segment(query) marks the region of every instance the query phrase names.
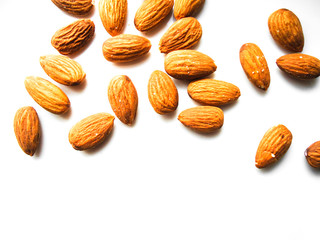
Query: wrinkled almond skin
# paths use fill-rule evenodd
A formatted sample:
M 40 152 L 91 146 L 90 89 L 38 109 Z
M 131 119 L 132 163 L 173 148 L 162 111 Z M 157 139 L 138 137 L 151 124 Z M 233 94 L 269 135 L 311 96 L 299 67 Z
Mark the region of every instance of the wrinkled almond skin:
M 38 115 L 36 111 L 33 107 L 30 106 L 19 108 L 15 115 L 14 120 L 14 130 L 17 141 L 22 150 L 27 154 L 31 156 L 33 156 L 37 149 L 39 144 L 40 136 L 40 125 Z
M 78 51 L 87 45 L 93 37 L 95 30 L 95 26 L 93 22 L 89 19 L 80 19 L 58 30 L 53 36 L 51 40 L 52 46 L 60 53 L 64 55 L 72 54 Z
M 310 166 L 314 167 L 315 168 L 320 169 L 320 141 L 318 141 L 312 144 L 306 149 L 305 154 L 306 159 Z
M 197 80 L 189 83 L 187 90 L 190 97 L 194 100 L 202 104 L 207 105 L 216 106 L 220 106 L 232 103 L 236 101 L 241 95 L 240 90 L 238 87 L 230 83 L 218 80 L 210 79 L 203 79 Z
M 90 12 L 93 7 L 92 0 L 52 0 L 52 1 L 57 7 L 66 12 L 73 15 L 80 16 L 86 15 Z
M 112 78 L 109 84 L 108 89 L 108 96 L 109 102 L 115 114 L 121 122 L 128 125 L 132 125 L 135 119 L 138 105 L 138 97 L 137 92 L 130 78 L 124 75 L 119 75 Z
M 220 108 L 212 106 L 197 106 L 199 107 L 194 107 L 183 111 L 179 114 L 178 119 L 179 121 L 187 127 L 198 132 L 205 133 L 210 133 L 215 131 L 223 126 L 224 120 L 224 116 L 223 112 Z
M 160 40 L 159 45 L 160 52 L 164 53 L 168 53 L 175 50 L 184 49 L 190 49 L 200 41 L 202 34 L 202 29 L 201 25 L 198 20 L 192 17 L 187 17 L 179 20 L 173 23 L 165 33 Z
M 73 126 L 69 132 L 69 141 L 73 148 L 80 151 L 94 148 L 103 142 L 113 129 L 114 122 L 114 118 L 111 114 L 105 113 L 98 113 L 85 118 L 80 121 Z
M 71 86 L 78 85 L 82 83 L 86 76 L 86 75 L 81 66 L 79 63 L 66 56 L 60 55 L 46 55 L 40 57 L 40 64 L 43 69 L 47 74 L 48 76 L 57 82 L 64 85 Z
M 128 62 L 136 60 L 148 53 L 151 47 L 151 42 L 147 38 L 135 35 L 127 34 L 120 34 L 120 35 L 107 39 L 104 43 L 102 48 L 105 59 L 112 62 Z
M 265 134 L 260 142 L 256 153 L 255 164 L 257 168 L 264 168 L 269 166 L 279 161 L 282 156 L 286 153 L 290 146 L 292 141 L 292 135 L 290 131 L 283 125 L 278 125 L 269 129 Z
M 191 16 L 204 4 L 205 0 L 175 0 L 174 11 L 173 10 L 174 15 L 177 20 L 182 18 Z
M 149 79 L 148 86 L 148 97 L 151 104 L 154 110 L 159 114 L 166 114 L 175 111 L 178 105 L 178 92 L 176 87 L 172 79 L 165 73 L 156 69 L 151 75 Z
M 245 43 L 240 49 L 240 61 L 243 69 L 248 79 L 257 87 L 265 91 L 269 88 L 270 82 L 270 73 L 267 62 L 262 51 L 261 50 L 256 44 L 252 43 Z
M 194 50 L 178 50 L 170 52 L 166 55 L 164 63 L 165 71 L 171 76 L 177 79 L 184 80 L 192 80 L 204 77 L 209 75 L 216 71 L 217 67 L 212 59 L 208 56 L 198 51 Z
M 280 69 L 286 73 L 290 76 L 297 79 L 303 80 L 307 80 L 317 78 L 320 74 L 320 60 L 312 56 L 304 54 L 298 53 L 294 53 L 292 54 L 288 54 L 281 57 L 277 59 L 276 63 Z
M 137 11 L 135 15 L 134 22 L 136 29 L 142 32 L 148 31 L 156 27 L 162 21 L 168 16 L 172 9 L 173 8 L 174 0 L 145 0 L 142 4 Z
M 100 0 L 99 3 L 99 12 L 100 18 L 104 27 L 108 33 L 112 36 L 114 36 L 119 35 L 122 31 L 124 27 L 127 16 L 127 0 Z
M 304 36 L 302 28 L 300 21 L 296 15 L 291 11 L 287 9 L 279 9 L 270 15 L 268 21 L 268 25 L 270 33 L 275 41 L 283 48 L 290 51 L 297 52 L 302 52 L 304 45 Z
M 42 78 L 33 76 L 30 76 L 25 78 L 25 87 L 28 92 L 33 99 L 42 107 L 48 111 L 55 114 L 61 114 L 69 110 L 70 106 L 70 102 L 66 94 L 58 87 L 52 83 Z

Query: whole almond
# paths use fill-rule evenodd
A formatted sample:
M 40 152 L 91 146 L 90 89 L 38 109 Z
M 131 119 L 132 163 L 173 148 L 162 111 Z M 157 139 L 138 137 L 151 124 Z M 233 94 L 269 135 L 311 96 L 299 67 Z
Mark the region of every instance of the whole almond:
M 93 37 L 95 30 L 95 26 L 93 22 L 89 19 L 80 19 L 58 30 L 53 36 L 51 40 L 52 46 L 62 54 L 66 55 L 74 53 L 78 51 L 88 44 Z
M 261 89 L 266 91 L 268 88 L 270 84 L 270 73 L 267 62 L 262 51 L 261 50 L 256 44 L 252 43 L 245 43 L 240 49 L 240 61 L 243 69 L 248 79 L 257 87 Z
M 318 169 L 320 168 L 320 141 L 317 141 L 312 144 L 306 149 L 305 154 L 306 159 L 310 166 L 311 166 Z
M 199 78 L 207 76 L 213 73 L 217 68 L 213 60 L 208 56 L 198 51 L 194 50 L 177 50 L 173 51 L 166 55 L 164 63 L 165 71 L 171 76 L 177 79 L 186 80 L 193 80 Z
M 142 4 L 137 11 L 135 15 L 134 22 L 136 29 L 142 32 L 147 31 L 148 31 L 154 28 L 168 16 L 172 9 L 173 8 L 174 0 L 145 0 Z
M 280 69 L 286 73 L 290 76 L 297 79 L 304 80 L 312 79 L 317 78 L 320 74 L 320 60 L 312 56 L 304 54 L 298 53 L 294 53 L 292 54 L 288 54 L 281 57 L 277 59 L 276 63 Z
M 159 48 L 162 53 L 168 53 L 174 50 L 185 49 L 190 49 L 200 41 L 202 34 L 202 29 L 201 25 L 198 20 L 192 17 L 187 17 L 179 20 L 173 23 L 165 33 L 160 40 L 159 44 Z
M 61 84 L 69 86 L 78 85 L 83 82 L 84 78 L 85 80 L 86 75 L 81 66 L 79 63 L 66 56 L 60 55 L 46 55 L 40 57 L 40 64 L 43 69 L 47 74 L 50 77 L 57 82 Z
M 66 94 L 58 87 L 52 83 L 42 78 L 33 76 L 30 76 L 25 78 L 25 87 L 28 92 L 33 99 L 42 107 L 48 111 L 55 114 L 61 114 L 67 111 L 70 107 L 70 102 Z
M 127 0 L 100 0 L 99 3 L 99 15 L 104 27 L 108 33 L 112 36 L 116 36 L 116 35 L 120 34 L 124 27 L 127 15 Z
M 259 144 L 256 154 L 255 163 L 257 168 L 264 168 L 269 166 L 280 160 L 281 157 L 286 153 L 290 146 L 292 141 L 292 135 L 290 131 L 283 125 L 278 125 L 269 129 L 265 134 Z
M 178 105 L 178 92 L 176 87 L 172 79 L 165 73 L 156 69 L 151 75 L 149 79 L 148 86 L 148 97 L 151 104 L 155 111 L 159 114 L 164 114 L 169 113 L 175 111 Z
M 107 113 L 98 113 L 93 115 L 92 115 L 83 119 L 74 125 L 69 132 L 69 141 L 73 148 L 77 150 L 86 150 L 94 148 L 103 142 L 113 129 L 114 121 L 114 116 Z
M 179 121 L 187 127 L 191 128 L 193 130 L 204 133 L 209 133 L 213 132 L 218 129 L 220 129 L 223 125 L 224 120 L 224 116 L 223 112 L 220 108 L 212 106 L 197 106 L 199 107 L 194 107 L 183 111 L 179 114 L 178 119 Z
M 14 120 L 14 129 L 15 135 L 19 145 L 23 151 L 27 154 L 31 156 L 33 156 L 37 149 L 39 144 L 40 136 L 40 125 L 38 115 L 36 111 L 33 107 L 30 106 L 19 108 L 15 115 Z
M 108 98 L 111 106 L 115 114 L 121 122 L 130 125 L 134 122 L 136 115 L 138 104 L 138 97 L 137 92 L 130 78 L 124 75 L 114 76 L 110 82 L 108 88 Z
M 190 83 L 187 88 L 189 96 L 194 100 L 202 104 L 214 106 L 219 106 L 229 104 L 234 102 L 241 96 L 240 90 L 238 87 L 230 83 L 223 81 L 211 79 L 200 79 L 202 80 L 197 80 Z
M 180 19 L 186 17 L 192 16 L 194 13 L 198 11 L 205 1 L 206 0 L 175 0 L 174 11 L 175 12 L 173 12 L 176 19 Z
M 269 30 L 274 40 L 283 48 L 290 51 L 297 52 L 302 52 L 304 45 L 304 36 L 301 24 L 299 18 L 291 11 L 287 9 L 279 9 L 270 15 L 268 20 L 268 24 Z
M 107 39 L 104 43 L 102 48 L 104 57 L 109 61 L 114 62 L 128 62 L 133 61 L 147 54 L 151 47 L 151 43 L 147 38 L 140 36 L 128 34 L 120 34 L 120 35 Z
M 52 0 L 52 1 L 56 6 L 62 10 L 74 15 L 78 16 L 82 16 L 88 14 L 91 10 L 93 6 L 92 1 L 93 0 Z

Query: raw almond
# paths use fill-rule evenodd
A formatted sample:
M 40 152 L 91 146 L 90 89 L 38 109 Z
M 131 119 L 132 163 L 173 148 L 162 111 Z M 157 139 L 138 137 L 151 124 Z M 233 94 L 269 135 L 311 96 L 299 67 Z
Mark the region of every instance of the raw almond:
M 292 54 L 288 54 L 278 58 L 276 62 L 279 68 L 286 73 L 292 77 L 298 79 L 305 80 L 317 78 L 320 74 L 320 60 L 312 56 L 304 54 L 298 53 L 294 53 Z
M 281 157 L 286 153 L 290 146 L 292 141 L 292 135 L 290 131 L 283 125 L 278 125 L 269 129 L 265 134 L 259 144 L 256 154 L 255 163 L 257 168 L 264 168 L 269 166 L 280 160 Z
M 176 19 L 180 19 L 186 17 L 191 16 L 196 12 L 198 11 L 205 1 L 206 0 L 175 0 L 174 11 L 175 12 L 173 12 Z
M 203 80 L 198 80 L 191 82 L 188 86 L 188 93 L 191 98 L 196 101 L 202 104 L 214 106 L 219 106 L 229 104 L 234 102 L 241 96 L 240 90 L 238 87 L 230 83 L 223 81 L 211 79 L 201 79 Z
M 60 55 L 46 55 L 40 57 L 40 64 L 43 69 L 47 74 L 50 77 L 57 82 L 61 84 L 69 86 L 78 85 L 83 82 L 84 78 L 85 80 L 86 75 L 81 66 L 79 63 L 66 56 Z
M 142 4 L 137 11 L 135 15 L 134 22 L 136 29 L 142 32 L 147 31 L 148 31 L 154 28 L 160 23 L 168 16 L 172 9 L 173 8 L 174 0 L 145 0 Z
M 52 1 L 56 6 L 62 10 L 74 15 L 78 16 L 82 16 L 88 14 L 91 10 L 93 6 L 92 1 L 93 0 L 52 0 Z
M 66 94 L 58 87 L 52 83 L 42 78 L 33 76 L 30 76 L 25 79 L 25 87 L 28 92 L 33 99 L 42 107 L 48 111 L 55 114 L 61 114 L 67 111 L 70 107 L 70 102 Z
M 140 36 L 128 34 L 120 34 L 120 35 L 107 39 L 104 43 L 102 48 L 104 57 L 109 61 L 114 62 L 126 62 L 133 61 L 147 54 L 151 47 L 151 43 L 147 38 Z
M 304 36 L 301 24 L 299 18 L 291 11 L 287 9 L 279 9 L 270 15 L 268 20 L 268 24 L 269 30 L 274 40 L 283 48 L 290 51 L 297 52 L 302 52 L 304 45 Z
M 166 55 L 164 63 L 165 71 L 171 76 L 177 79 L 186 80 L 191 80 L 204 77 L 209 75 L 216 71 L 216 66 L 213 60 L 208 56 L 198 51 L 194 50 L 177 50 L 173 51 Z
M 267 62 L 262 51 L 261 50 L 256 44 L 252 43 L 245 43 L 240 49 L 240 61 L 243 69 L 248 79 L 257 87 L 261 89 L 266 91 L 268 88 L 270 84 L 270 73 Z
M 88 44 L 93 37 L 95 30 L 95 26 L 93 22 L 89 19 L 80 19 L 58 30 L 53 36 L 51 40 L 52 46 L 62 54 L 66 55 L 74 53 L 78 51 Z
M 305 154 L 306 159 L 310 166 L 314 167 L 315 168 L 320 168 L 320 141 L 318 141 L 312 144 L 306 149 Z
M 190 49 L 200 41 L 202 34 L 202 29 L 201 25 L 198 20 L 192 17 L 186 17 L 174 22 L 171 26 L 165 33 L 160 40 L 159 44 L 159 48 L 162 53 L 168 53 L 174 50 L 185 49 Z
M 31 156 L 33 156 L 37 149 L 39 144 L 40 136 L 40 125 L 38 115 L 36 111 L 33 107 L 30 106 L 19 108 L 15 115 L 14 120 L 14 131 L 19 145 L 23 151 L 27 154 Z
M 220 108 L 212 106 L 197 106 L 199 107 L 194 107 L 183 111 L 179 114 L 178 119 L 181 123 L 195 131 L 206 133 L 210 133 L 222 127 L 224 120 L 224 116 L 223 112 Z
M 178 92 L 176 87 L 172 79 L 165 73 L 156 69 L 151 75 L 149 79 L 148 86 L 148 97 L 151 104 L 155 111 L 159 114 L 164 114 L 169 113 L 175 111 L 178 105 Z
M 99 3 L 99 15 L 104 27 L 108 33 L 112 36 L 116 36 L 116 35 L 120 34 L 124 27 L 127 15 L 127 0 L 100 0 Z
M 86 150 L 94 148 L 103 142 L 113 129 L 114 121 L 114 116 L 107 113 L 98 113 L 85 118 L 80 121 L 73 126 L 69 132 L 69 141 L 73 148 L 77 150 Z
M 133 124 L 135 119 L 138 105 L 138 97 L 137 92 L 130 78 L 124 75 L 114 76 L 110 82 L 108 88 L 108 98 L 111 106 L 115 114 L 119 119 L 122 122 L 129 125 Z

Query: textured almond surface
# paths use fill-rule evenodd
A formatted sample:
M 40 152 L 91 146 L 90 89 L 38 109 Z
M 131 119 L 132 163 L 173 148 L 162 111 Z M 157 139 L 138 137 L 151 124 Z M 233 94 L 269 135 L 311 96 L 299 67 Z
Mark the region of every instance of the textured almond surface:
M 307 148 L 305 152 L 305 156 L 307 161 L 310 165 L 311 166 L 315 168 L 320 168 L 320 141 L 318 141 L 312 144 Z
M 192 17 L 187 17 L 179 20 L 173 23 L 165 33 L 160 40 L 159 44 L 159 48 L 162 53 L 168 53 L 174 50 L 187 49 L 191 48 L 199 42 L 201 38 L 202 34 L 202 29 L 201 25 L 198 20 Z
M 283 125 L 278 125 L 269 129 L 265 134 L 259 144 L 256 154 L 255 163 L 257 168 L 264 168 L 276 162 L 286 153 L 290 146 L 292 141 L 292 135 L 290 131 Z
M 33 156 L 37 149 L 39 144 L 40 134 L 40 125 L 38 115 L 36 111 L 33 107 L 28 106 L 26 107 L 19 108 L 15 115 L 14 120 L 14 130 L 17 141 L 22 150 L 27 154 L 31 156 Z
M 155 111 L 159 114 L 164 114 L 169 113 L 175 111 L 178 105 L 178 92 L 176 87 L 172 79 L 165 73 L 156 69 L 151 75 L 149 79 L 148 86 L 148 97 L 151 104 Z
M 33 99 L 42 107 L 48 111 L 57 114 L 61 114 L 67 111 L 70 107 L 70 102 L 66 94 L 58 87 L 52 83 L 42 78 L 33 76 L 30 76 L 25 79 L 25 87 L 28 92 Z
M 91 10 L 93 6 L 92 1 L 93 0 L 52 0 L 53 3 L 62 10 L 74 15 L 80 16 L 88 14 Z
M 112 131 L 114 123 L 114 116 L 107 113 L 98 113 L 85 118 L 80 121 L 73 126 L 69 132 L 69 141 L 73 148 L 77 150 L 85 150 L 93 148 L 101 144 L 110 133 Z
M 186 17 L 191 16 L 202 6 L 205 1 L 206 0 L 175 0 L 174 8 L 174 12 L 173 12 L 176 19 L 180 19 Z
M 267 90 L 270 84 L 270 73 L 267 62 L 262 51 L 261 50 L 256 44 L 252 43 L 247 43 L 243 45 L 242 46 L 240 50 L 240 61 L 243 69 L 248 78 L 254 85 L 263 90 Z

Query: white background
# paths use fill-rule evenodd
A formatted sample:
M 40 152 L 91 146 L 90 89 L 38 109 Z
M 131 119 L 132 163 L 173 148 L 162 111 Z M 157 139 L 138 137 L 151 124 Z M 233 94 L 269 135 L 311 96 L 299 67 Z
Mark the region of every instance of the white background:
M 137 62 L 118 65 L 105 61 L 101 50 L 103 42 L 110 37 L 103 27 L 99 17 L 97 5 L 90 16 L 96 26 L 95 36 L 89 47 L 72 57 L 81 64 L 87 75 L 86 83 L 77 87 L 68 87 L 57 84 L 69 96 L 72 110 L 61 116 L 52 114 L 41 108 L 28 94 L 24 87 L 25 76 L 34 75 L 51 80 L 42 69 L 39 63 L 39 56 L 58 53 L 51 45 L 50 40 L 55 31 L 78 19 L 61 11 L 50 1 L 24 1 L 0 0 L 1 35 L 0 46 L 1 84 L 0 165 L 0 240 L 30 239 L 35 240 L 105 239 L 118 240 L 137 239 L 141 240 L 214 239 L 291 239 L 319 239 L 320 209 L 320 172 L 313 169 L 305 162 L 304 151 L 309 145 L 320 139 L 319 111 L 320 91 L 319 79 L 305 82 L 290 79 L 279 71 L 275 63 L 277 58 L 287 53 L 278 47 L 271 37 L 267 25 L 268 15 L 280 8 L 289 8 L 300 18 L 305 36 L 304 53 L 320 58 L 319 30 L 320 16 L 320 0 L 272 0 L 266 1 L 246 0 L 219 1 L 207 0 L 201 12 L 196 16 L 203 28 L 203 37 L 196 49 L 212 57 L 218 67 L 212 78 L 230 82 L 240 87 L 241 95 L 237 103 L 224 108 L 225 122 L 221 130 L 214 134 L 202 135 L 185 128 L 176 118 L 182 110 L 198 105 L 186 94 L 187 82 L 175 80 L 179 93 L 179 106 L 176 112 L 168 116 L 160 116 L 154 112 L 147 98 L 147 83 L 152 70 L 163 70 L 164 55 L 158 51 L 158 41 L 174 20 L 172 13 L 160 27 L 148 34 L 142 34 L 135 29 L 133 22 L 135 12 L 143 1 L 129 0 L 128 16 L 124 32 L 146 36 L 152 43 L 152 48 L 148 56 Z M 138 113 L 135 124 L 130 128 L 116 119 L 114 129 L 107 141 L 95 150 L 80 152 L 73 149 L 68 141 L 68 130 L 81 119 L 95 113 L 106 112 L 113 113 L 107 98 L 107 89 L 110 78 L 120 74 L 128 75 L 136 87 L 139 97 Z M 264 133 L 271 127 L 278 124 L 285 124 L 293 134 L 292 145 L 283 159 L 270 169 L 260 170 L 255 167 L 254 160 L 257 147 Z M 41 122 L 42 138 L 39 150 L 34 157 L 27 156 L 18 146 L 13 129 L 13 117 L 18 108 L 27 105 L 33 106 L 37 111 Z M 256 43 L 263 51 L 268 62 L 271 74 L 271 84 L 267 92 L 260 91 L 249 82 L 240 66 L 239 51 L 241 45 L 248 42 Z

